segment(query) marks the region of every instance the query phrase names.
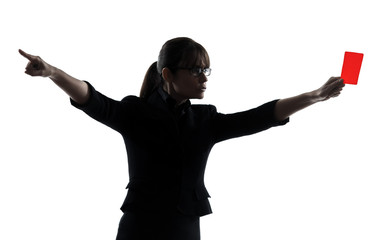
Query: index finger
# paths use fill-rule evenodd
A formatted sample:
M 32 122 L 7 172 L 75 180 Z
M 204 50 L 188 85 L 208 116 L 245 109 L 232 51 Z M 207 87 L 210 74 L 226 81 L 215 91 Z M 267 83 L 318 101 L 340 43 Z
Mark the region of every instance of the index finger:
M 26 58 L 31 61 L 32 59 L 33 61 L 33 56 L 25 52 L 20 49 L 19 48 L 19 53 Z

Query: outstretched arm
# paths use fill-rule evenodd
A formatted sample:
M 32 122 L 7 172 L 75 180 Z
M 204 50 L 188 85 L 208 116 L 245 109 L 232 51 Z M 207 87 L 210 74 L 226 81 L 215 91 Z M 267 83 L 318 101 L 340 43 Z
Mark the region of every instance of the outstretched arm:
M 76 102 L 80 104 L 84 103 L 88 100 L 89 96 L 89 92 L 88 85 L 84 82 L 77 79 L 69 75 L 63 71 L 49 64 L 44 61 L 38 56 L 31 55 L 19 49 L 20 54 L 29 60 L 29 63 L 27 64 L 25 73 L 29 75 L 34 76 L 48 77 L 58 86 L 64 91 Z
M 296 112 L 301 110 L 313 104 L 318 102 L 327 100 L 333 97 L 336 97 L 340 95 L 340 93 L 345 85 L 343 81 L 340 77 L 331 77 L 323 86 L 316 90 L 299 95 L 294 97 L 282 99 L 278 101 L 275 107 L 275 117 L 279 122 L 287 118 Z

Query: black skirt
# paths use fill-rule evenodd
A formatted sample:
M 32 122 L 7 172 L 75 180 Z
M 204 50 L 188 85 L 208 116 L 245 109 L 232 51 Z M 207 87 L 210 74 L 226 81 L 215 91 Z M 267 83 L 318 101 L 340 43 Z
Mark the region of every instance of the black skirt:
M 124 213 L 120 221 L 116 240 L 200 240 L 200 233 L 199 216 L 187 216 L 178 212 L 172 213 L 149 213 L 128 211 Z

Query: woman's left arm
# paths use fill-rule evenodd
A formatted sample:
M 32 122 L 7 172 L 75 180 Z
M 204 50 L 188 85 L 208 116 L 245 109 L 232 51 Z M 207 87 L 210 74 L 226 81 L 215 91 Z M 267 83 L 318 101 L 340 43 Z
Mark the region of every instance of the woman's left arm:
M 276 120 L 281 121 L 287 118 L 293 114 L 313 104 L 318 102 L 327 100 L 331 98 L 339 96 L 342 90 L 345 85 L 343 81 L 340 77 L 331 77 L 323 86 L 318 89 L 311 92 L 304 93 L 300 95 L 294 97 L 282 99 L 277 102 L 275 108 L 274 112 Z

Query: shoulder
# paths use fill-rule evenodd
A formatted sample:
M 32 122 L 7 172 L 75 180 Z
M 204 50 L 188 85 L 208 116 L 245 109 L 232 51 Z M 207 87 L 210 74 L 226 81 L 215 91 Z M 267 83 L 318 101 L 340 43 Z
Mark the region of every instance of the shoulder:
M 121 100 L 120 103 L 123 109 L 125 109 L 125 111 L 135 111 L 141 113 L 141 112 L 152 111 L 154 110 L 153 104 L 150 104 L 147 99 L 141 98 L 137 96 L 133 95 L 128 95 Z
M 128 102 L 141 102 L 141 99 L 138 97 L 133 95 L 129 95 L 125 97 L 120 101 L 125 103 Z
M 130 112 L 136 111 L 140 111 L 145 108 L 145 101 L 141 98 L 133 95 L 130 95 L 126 96 L 120 101 L 119 102 L 120 107 L 125 111 L 132 111 Z
M 206 114 L 213 115 L 217 113 L 217 109 L 214 105 L 206 104 L 194 104 L 190 106 L 195 113 Z
M 120 102 L 124 104 L 125 105 L 140 105 L 138 106 L 148 105 L 148 104 L 147 100 L 144 99 L 137 96 L 131 95 L 127 95 L 129 96 L 124 97 Z

